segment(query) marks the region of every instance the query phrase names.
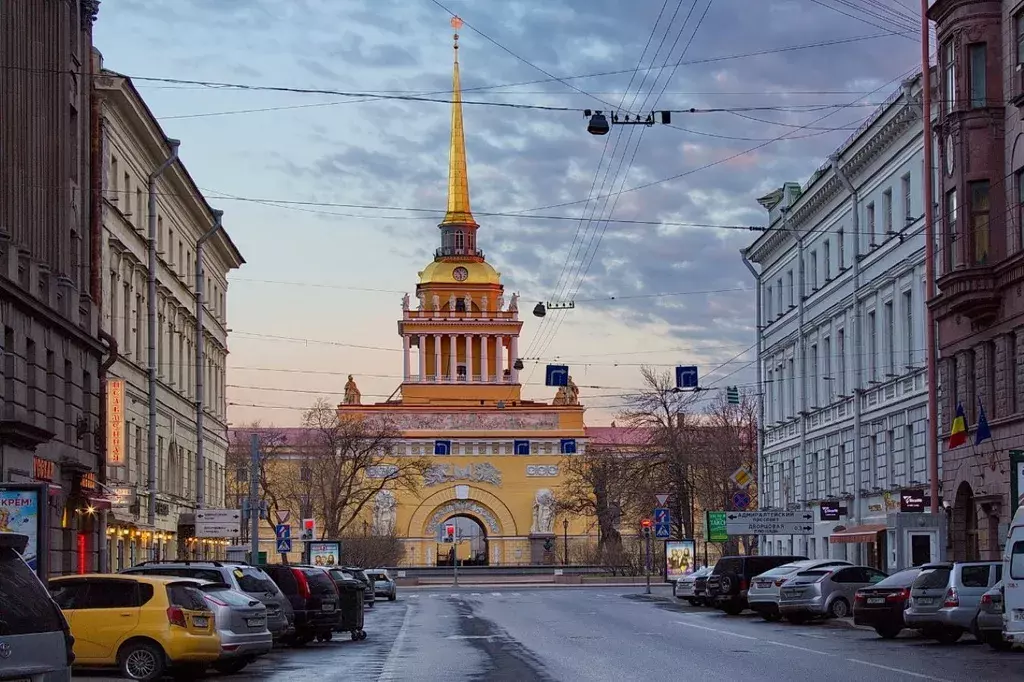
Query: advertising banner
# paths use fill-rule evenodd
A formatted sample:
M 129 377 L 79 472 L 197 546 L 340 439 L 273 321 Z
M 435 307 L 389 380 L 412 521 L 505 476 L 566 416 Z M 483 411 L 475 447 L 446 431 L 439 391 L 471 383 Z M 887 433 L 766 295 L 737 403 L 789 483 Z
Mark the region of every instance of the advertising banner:
M 126 426 L 124 410 L 125 390 L 125 383 L 123 379 L 108 379 L 106 387 L 106 414 L 107 418 L 106 431 L 106 461 L 109 466 L 124 466 L 126 462 L 125 437 Z
M 696 550 L 694 540 L 688 540 L 670 541 L 666 542 L 666 579 L 671 582 L 687 576 L 695 571 Z
M 316 566 L 328 567 L 340 565 L 340 542 L 309 542 L 309 547 L 310 563 Z
M 42 496 L 43 487 L 32 485 L 2 485 L 0 489 L 0 532 L 16 533 L 28 536 L 28 540 L 23 557 L 30 567 L 38 573 L 45 566 L 40 555 L 46 549 L 42 541 L 45 537 L 43 520 L 41 516 L 41 504 L 45 504 L 45 500 Z

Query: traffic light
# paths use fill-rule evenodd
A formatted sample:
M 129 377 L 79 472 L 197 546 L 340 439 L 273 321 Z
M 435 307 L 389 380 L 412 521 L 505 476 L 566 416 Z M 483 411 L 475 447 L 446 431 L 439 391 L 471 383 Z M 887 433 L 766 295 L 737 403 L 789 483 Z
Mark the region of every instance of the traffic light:
M 641 522 L 641 526 L 644 528 L 649 528 L 652 526 L 652 522 L 650 518 L 644 518 Z
M 302 519 L 302 527 L 301 540 L 313 540 L 315 536 L 316 526 L 315 519 L 312 518 Z
M 737 386 L 728 386 L 726 389 L 727 403 L 731 405 L 740 405 L 740 398 L 739 391 Z
M 444 542 L 455 542 L 455 524 L 447 524 L 444 528 Z

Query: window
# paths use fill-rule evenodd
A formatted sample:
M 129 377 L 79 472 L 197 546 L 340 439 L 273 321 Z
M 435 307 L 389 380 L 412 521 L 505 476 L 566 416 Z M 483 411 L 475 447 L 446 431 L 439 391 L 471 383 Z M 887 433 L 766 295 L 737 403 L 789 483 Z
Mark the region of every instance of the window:
M 136 324 L 135 328 L 136 356 L 138 362 L 142 364 L 144 356 L 143 352 L 144 348 L 144 336 L 143 332 L 144 326 L 145 305 L 141 294 L 136 294 L 136 308 L 135 312 Z
M 893 233 L 893 202 L 892 191 L 890 187 L 883 192 L 883 212 L 884 230 L 887 235 Z
M 143 193 L 141 187 L 136 187 L 136 206 L 135 219 L 134 223 L 136 227 L 141 230 L 143 228 L 145 215 L 143 209 Z
M 131 295 L 130 284 L 127 280 L 123 286 L 123 311 L 122 316 L 123 332 L 123 336 L 121 340 L 121 346 L 124 350 L 125 354 L 131 356 L 131 348 L 130 344 L 131 338 L 132 316 L 131 311 Z
M 796 412 L 796 397 L 795 366 L 794 359 L 790 358 L 787 362 L 789 388 L 788 403 L 791 411 L 790 414 L 795 416 Z
M 903 316 L 905 321 L 904 334 L 904 352 L 907 366 L 913 366 L 915 357 L 915 342 L 914 323 L 913 294 L 912 290 L 908 290 L 903 293 Z
M 808 266 L 809 264 L 809 283 L 811 292 L 815 291 L 818 287 L 818 260 L 816 251 L 812 250 L 809 255 Z
M 37 380 L 38 376 L 37 353 L 36 342 L 27 338 L 25 349 L 26 379 L 27 398 L 26 402 L 26 406 L 29 413 L 34 413 L 37 409 Z M 28 417 L 34 421 L 35 414 L 30 414 Z
M 98 580 L 90 581 L 83 597 L 77 600 L 74 605 L 74 609 L 120 609 L 138 607 L 138 601 L 135 581 L 121 580 Z
M 457 250 L 461 250 L 465 248 L 465 242 L 464 231 L 459 230 L 455 232 L 455 247 Z
M 822 376 L 826 383 L 825 387 L 826 391 L 827 403 L 831 403 L 833 395 L 832 386 L 832 382 L 834 379 L 831 374 L 831 341 L 830 337 L 824 337 L 822 344 Z
M 831 281 L 831 254 L 830 241 L 826 239 L 823 244 L 823 271 L 825 282 Z
M 775 401 L 770 399 L 766 401 L 765 409 L 767 413 L 766 420 L 769 423 L 773 422 Z M 766 384 L 766 392 L 770 398 L 773 393 L 773 370 L 767 370 L 765 382 Z
M 987 43 L 976 43 L 968 46 L 969 68 L 970 107 L 975 108 L 984 108 L 987 104 L 986 89 Z
M 808 380 L 810 391 L 810 399 L 811 405 L 815 407 L 819 406 L 819 395 L 818 348 L 817 344 L 810 345 L 810 356 L 809 360 L 810 368 L 810 373 Z
M 118 162 L 117 158 L 112 155 L 111 157 L 109 174 L 110 182 L 110 201 L 116 205 L 118 203 L 119 193 L 119 175 Z
M 955 105 L 956 97 L 956 71 L 955 46 L 952 40 L 949 40 L 943 48 L 943 56 L 942 60 L 943 64 L 943 90 L 944 110 L 947 114 L 952 111 Z
M 795 305 L 795 297 L 794 274 L 792 270 L 788 270 L 787 274 L 788 294 L 789 306 L 792 307 Z
M 838 264 L 837 264 L 840 271 L 845 268 L 845 235 L 844 230 L 841 228 L 837 230 Z
M 913 222 L 912 205 L 912 194 L 911 177 L 910 173 L 906 173 L 901 179 L 904 204 L 904 211 L 905 223 Z
M 61 632 L 64 627 L 64 620 L 59 611 L 47 594 L 45 588 L 14 547 L 5 546 L 0 549 L 0 602 L 3 606 L 4 636 L 8 637 L 46 632 Z M 19 656 L 16 652 L 15 661 L 19 660 Z
M 766 287 L 765 304 L 764 303 L 765 314 L 765 319 L 770 321 L 772 317 L 773 291 L 772 287 L 770 285 Z
M 886 370 L 889 375 L 896 375 L 895 344 L 895 326 L 894 305 L 892 300 L 885 302 L 883 308 L 883 321 L 885 325 L 885 336 Z
M 777 280 L 777 297 L 778 309 L 776 313 L 777 316 L 781 316 L 785 311 L 783 304 L 783 293 L 782 282 L 781 278 Z
M 1024 12 L 1020 12 L 1014 17 L 1016 44 L 1016 64 L 1024 64 Z
M 164 252 L 164 229 L 162 216 L 157 216 L 157 250 L 160 252 Z
M 987 588 L 989 584 L 990 565 L 986 564 L 981 565 L 966 565 L 961 567 L 961 583 L 964 587 L 977 588 Z
M 1018 247 L 1024 250 L 1024 168 L 1015 173 L 1017 195 L 1016 200 L 1016 212 L 1018 232 Z
M 836 378 L 837 390 L 841 395 L 845 395 L 846 391 L 845 354 L 845 329 L 838 329 L 836 335 L 836 365 L 837 371 Z
M 946 239 L 943 246 L 946 253 L 945 259 L 947 271 L 950 271 L 962 263 L 959 255 L 959 249 L 956 243 L 958 231 L 958 210 L 956 188 L 947 191 L 945 204 L 946 214 Z
M 877 246 L 876 233 L 875 206 L 873 202 L 866 205 L 866 209 L 867 231 L 869 239 L 869 246 L 872 247 Z
M 867 314 L 866 322 L 868 329 L 868 365 L 869 378 L 873 381 L 877 380 L 878 348 L 877 327 L 876 314 L 874 310 Z
M 969 184 L 973 256 L 975 264 L 982 265 L 988 263 L 990 206 L 989 193 L 989 181 L 981 180 Z
M 300 480 L 304 482 L 308 482 L 312 480 L 312 472 L 311 468 L 307 465 L 302 465 L 300 469 Z
M 1017 389 L 1018 385 L 1016 373 L 1017 355 L 1016 351 L 1017 345 L 1017 332 L 1011 332 L 1006 339 L 1006 344 L 1004 356 L 1006 381 L 1007 403 L 1010 414 L 1017 414 L 1019 407 L 1019 401 L 1017 393 Z

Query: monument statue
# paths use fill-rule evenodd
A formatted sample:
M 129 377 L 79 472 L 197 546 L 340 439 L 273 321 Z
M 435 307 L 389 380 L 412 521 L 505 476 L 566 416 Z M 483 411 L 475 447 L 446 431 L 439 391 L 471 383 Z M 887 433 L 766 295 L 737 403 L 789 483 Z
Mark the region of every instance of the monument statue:
M 531 529 L 531 533 L 536 534 L 548 534 L 553 532 L 553 524 L 555 513 L 555 499 L 550 489 L 538 489 L 535 495 L 535 501 L 533 507 L 533 523 Z
M 486 294 L 481 296 L 481 302 L 480 306 L 481 312 L 488 312 L 488 298 Z
M 432 299 L 432 309 L 435 311 L 440 311 L 440 300 L 438 294 L 433 294 Z
M 518 311 L 518 306 L 519 294 L 515 292 L 512 296 L 510 304 L 508 309 L 510 312 L 514 312 Z
M 403 311 L 408 311 L 410 307 L 410 297 L 408 293 L 405 293 L 402 300 L 402 307 Z
M 497 304 L 496 310 L 499 311 L 499 312 L 503 310 L 504 306 L 504 296 L 500 294 L 499 294 L 497 298 Z
M 361 404 L 361 394 L 354 380 L 353 375 L 349 374 L 344 389 L 344 404 L 349 405 L 357 405 Z
M 396 511 L 397 501 L 394 494 L 388 490 L 381 490 L 376 494 L 373 515 L 373 533 L 376 535 L 390 535 L 394 532 L 396 519 Z
M 574 406 L 579 405 L 579 391 L 570 374 L 567 381 L 567 385 L 559 387 L 553 400 L 552 405 L 569 406 Z
M 422 312 L 425 308 L 426 303 L 425 298 L 425 293 L 419 291 L 416 295 L 418 300 L 418 310 Z
M 464 299 L 465 311 L 468 313 L 472 311 L 472 294 L 466 293 Z
M 453 292 L 449 297 L 448 306 L 448 312 L 455 312 L 456 308 L 456 296 Z

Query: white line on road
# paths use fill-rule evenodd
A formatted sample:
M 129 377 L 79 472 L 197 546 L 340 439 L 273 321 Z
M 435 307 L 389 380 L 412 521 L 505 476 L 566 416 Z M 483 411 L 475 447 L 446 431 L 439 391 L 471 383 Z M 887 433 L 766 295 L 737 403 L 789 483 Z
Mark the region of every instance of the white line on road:
M 493 592 L 492 591 L 491 596 L 498 597 L 502 596 L 502 593 L 500 592 Z
M 716 629 L 680 621 L 676 621 L 677 624 L 706 631 L 733 636 L 736 637 L 749 640 L 757 640 L 758 638 L 724 630 Z
M 910 671 L 903 669 L 892 667 L 858 659 L 847 658 L 846 661 L 877 668 L 921 679 L 930 680 L 937 682 L 950 682 L 950 681 L 930 675 Z
M 473 592 L 475 593 L 471 593 L 471 596 L 477 597 L 481 596 L 481 593 Z
M 488 640 L 492 639 L 496 637 L 495 635 L 451 635 L 445 638 L 451 640 L 471 640 L 484 639 Z
M 378 682 L 396 682 L 401 679 L 400 674 L 398 661 L 401 656 L 411 617 L 412 610 L 410 606 L 406 606 L 406 610 L 399 631 L 387 657 L 381 673 L 378 678 Z
M 832 654 L 813 649 L 791 644 L 769 640 L 765 640 L 769 643 L 777 646 L 794 649 L 810 653 L 813 653 L 825 656 L 832 656 Z

